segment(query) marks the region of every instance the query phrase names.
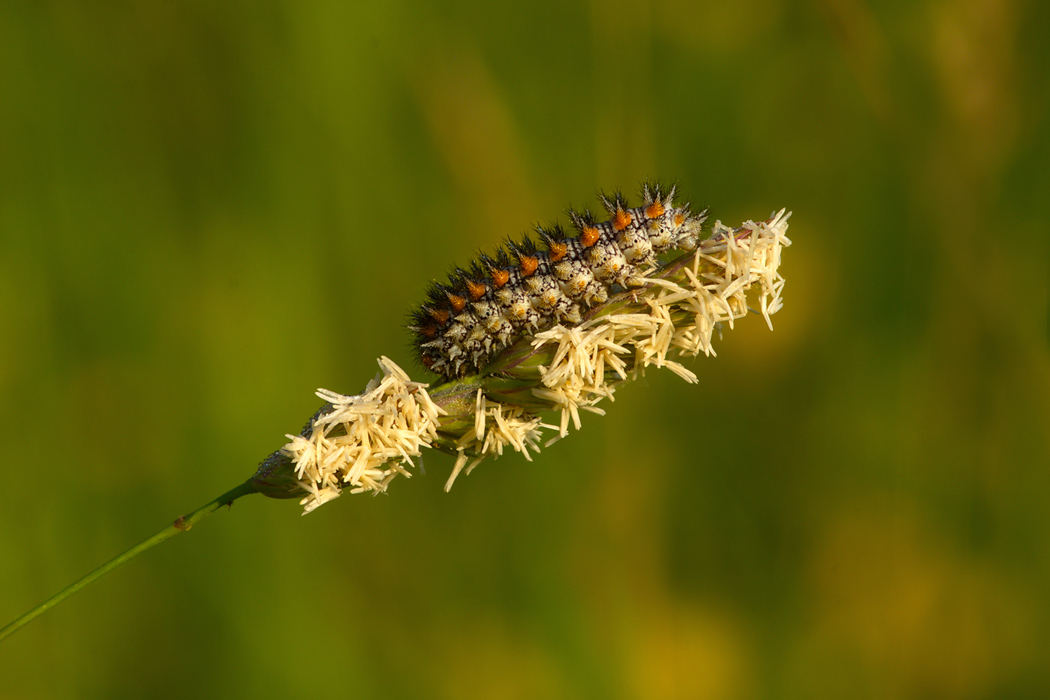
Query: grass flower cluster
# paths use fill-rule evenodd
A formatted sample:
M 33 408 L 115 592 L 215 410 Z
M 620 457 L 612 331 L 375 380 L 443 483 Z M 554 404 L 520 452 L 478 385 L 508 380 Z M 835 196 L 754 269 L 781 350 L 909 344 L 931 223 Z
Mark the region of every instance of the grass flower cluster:
M 379 359 L 380 373 L 358 397 L 320 390 L 317 395 L 327 402 L 302 432 L 262 464 L 256 478 L 262 488 L 279 482 L 288 489 L 281 496 L 300 495 L 306 513 L 343 493 L 382 492 L 396 475 L 407 475 L 425 446 L 457 455 L 446 489 L 488 457 L 499 457 L 508 448 L 529 458 L 544 445 L 544 430 L 551 436 L 546 445 L 582 427 L 581 412 L 604 413 L 597 403 L 613 398 L 617 386 L 642 374 L 647 367 L 666 368 L 692 384 L 699 380 L 676 357 L 714 354 L 713 334 L 754 310 L 772 327 L 770 317 L 781 308 L 784 280 L 779 271 L 782 249 L 791 244 L 786 234 L 790 214 L 782 210 L 765 221 L 729 228 L 717 222 L 710 238 L 700 242 L 696 249 L 649 271 L 642 286 L 621 292 L 590 311 L 579 325 L 558 325 L 525 337 L 498 355 L 480 374 L 446 382 L 430 391 L 386 357 Z M 544 413 L 554 413 L 555 423 L 543 422 Z

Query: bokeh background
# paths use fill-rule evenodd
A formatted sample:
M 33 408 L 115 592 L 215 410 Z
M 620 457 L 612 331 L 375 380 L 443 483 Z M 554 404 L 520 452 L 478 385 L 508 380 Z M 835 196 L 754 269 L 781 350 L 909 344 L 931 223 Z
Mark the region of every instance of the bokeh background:
M 316 387 L 358 392 L 385 353 L 417 374 L 402 324 L 427 283 L 453 264 L 574 206 L 594 206 L 597 188 L 634 190 L 649 175 L 665 180 L 727 224 L 792 209 L 785 306 L 771 334 L 757 317 L 726 333 L 717 357 L 693 361 L 700 387 L 657 371 L 621 391 L 609 411 L 529 464 L 516 455 L 485 464 L 444 494 L 451 458 L 428 455 L 425 475 L 393 483 L 387 497 L 344 497 L 303 518 L 296 503 L 251 496 L 135 561 L 35 622 L 0 646 L 0 698 L 946 698 L 1046 698 L 1050 692 L 1050 358 L 1047 305 L 1050 169 L 1050 9 L 1040 0 L 605 2 L 183 2 L 0 3 L 0 547 L 0 624 L 182 514 L 240 482 L 317 408 Z

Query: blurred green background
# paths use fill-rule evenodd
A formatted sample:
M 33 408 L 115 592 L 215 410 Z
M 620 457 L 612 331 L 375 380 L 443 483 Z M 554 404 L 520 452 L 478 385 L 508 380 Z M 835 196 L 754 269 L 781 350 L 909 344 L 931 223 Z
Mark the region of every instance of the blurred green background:
M 571 205 L 593 207 L 597 188 L 635 190 L 648 175 L 663 179 L 727 224 L 792 209 L 785 304 L 771 334 L 756 317 L 726 333 L 717 357 L 693 360 L 700 387 L 655 370 L 531 465 L 516 455 L 485 464 L 443 494 L 452 459 L 428 454 L 425 475 L 395 482 L 384 498 L 346 496 L 302 519 L 297 504 L 250 497 L 133 562 L 0 644 L 0 698 L 1046 698 L 1050 692 L 1050 388 L 1047 300 L 1050 167 L 1050 8 L 1040 0 L 643 2 L 230 2 L 0 3 L 0 445 L 0 624 L 160 527 L 243 480 L 319 406 L 314 388 L 359 392 L 385 353 L 417 375 L 403 322 L 430 278 Z

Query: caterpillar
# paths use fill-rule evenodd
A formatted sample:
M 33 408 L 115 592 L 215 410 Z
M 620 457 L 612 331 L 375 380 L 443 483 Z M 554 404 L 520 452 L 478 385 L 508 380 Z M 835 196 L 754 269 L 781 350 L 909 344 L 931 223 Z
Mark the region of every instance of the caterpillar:
M 656 256 L 673 249 L 688 251 L 696 248 L 707 210 L 693 215 L 688 204 L 674 206 L 675 187 L 665 193 L 660 186 L 647 183 L 642 188 L 642 206 L 631 209 L 622 194 L 598 195 L 610 218 L 599 222 L 588 210 L 567 212 L 577 235 L 570 237 L 560 225 L 534 228 L 543 249 L 530 237 L 509 241 L 493 255 L 481 255 L 465 268 L 455 268 L 446 283 L 432 283 L 426 294 L 426 301 L 411 314 L 410 330 L 414 333 L 414 346 L 424 367 L 448 379 L 480 373 L 496 355 L 525 333 L 543 330 L 556 324 L 577 325 L 586 309 L 602 303 L 614 292 L 644 285 L 644 275 L 657 264 Z

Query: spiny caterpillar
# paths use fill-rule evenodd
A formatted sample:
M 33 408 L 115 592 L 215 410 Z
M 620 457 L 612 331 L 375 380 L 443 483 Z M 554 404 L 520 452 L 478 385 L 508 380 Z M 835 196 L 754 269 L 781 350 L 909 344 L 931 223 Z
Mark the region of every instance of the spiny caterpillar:
M 688 202 L 680 207 L 673 206 L 674 186 L 665 195 L 659 185 L 643 185 L 643 206 L 630 209 L 620 193 L 599 197 L 610 218 L 598 223 L 589 211 L 568 211 L 576 236 L 570 238 L 560 226 L 535 227 L 545 250 L 540 249 L 534 240 L 509 241 L 494 256 L 482 255 L 465 269 L 457 268 L 445 284 L 435 283 L 428 290 L 426 302 L 412 314 L 411 330 L 415 333 L 415 346 L 424 367 L 449 379 L 479 373 L 499 353 L 525 332 L 543 330 L 557 324 L 578 325 L 586 308 L 605 302 L 612 292 L 644 285 L 644 275 L 657 264 L 656 255 L 673 249 L 694 250 L 707 212 L 691 214 Z

